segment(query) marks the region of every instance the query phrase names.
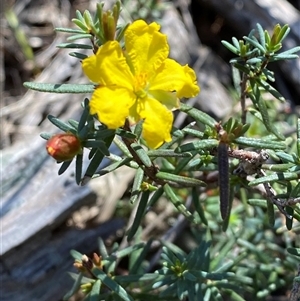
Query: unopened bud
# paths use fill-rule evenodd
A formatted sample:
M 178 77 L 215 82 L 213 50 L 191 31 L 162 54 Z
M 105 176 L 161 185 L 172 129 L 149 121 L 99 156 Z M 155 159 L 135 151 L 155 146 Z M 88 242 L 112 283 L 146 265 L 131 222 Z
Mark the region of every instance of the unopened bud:
M 81 153 L 82 150 L 81 143 L 78 137 L 70 133 L 61 133 L 63 134 L 59 134 L 52 136 L 47 142 L 46 147 L 48 154 L 58 161 L 60 162 L 63 161 L 68 161 L 74 158 L 77 154 Z
M 82 292 L 86 294 L 90 292 L 92 288 L 92 283 L 85 283 L 80 286 L 82 291 Z
M 86 270 L 86 269 L 82 264 L 82 263 L 75 261 L 77 262 L 74 262 L 73 266 L 80 272 L 85 272 Z
M 88 256 L 84 255 L 82 257 L 82 263 L 83 267 L 88 268 L 86 269 L 91 270 L 93 267 L 93 262 Z
M 101 269 L 102 269 L 102 257 L 98 255 L 95 253 L 93 253 L 93 258 L 92 260 L 95 266 Z

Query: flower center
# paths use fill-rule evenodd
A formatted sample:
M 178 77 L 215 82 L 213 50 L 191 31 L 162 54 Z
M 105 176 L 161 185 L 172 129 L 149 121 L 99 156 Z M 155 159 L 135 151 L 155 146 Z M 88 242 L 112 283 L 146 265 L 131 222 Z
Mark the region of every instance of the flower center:
M 135 94 L 140 98 L 142 98 L 146 97 L 147 93 L 147 74 L 145 73 L 141 73 L 135 76 L 134 89 Z

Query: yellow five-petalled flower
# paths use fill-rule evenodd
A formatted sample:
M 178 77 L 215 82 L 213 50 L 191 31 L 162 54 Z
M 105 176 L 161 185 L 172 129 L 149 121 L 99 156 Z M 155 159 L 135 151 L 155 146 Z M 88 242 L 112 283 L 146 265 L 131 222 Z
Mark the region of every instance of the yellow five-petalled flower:
M 108 41 L 98 49 L 97 53 L 83 60 L 83 70 L 89 79 L 97 85 L 90 102 L 90 114 L 96 114 L 101 122 L 111 129 L 116 129 L 124 125 L 126 117 L 133 124 L 144 119 L 142 136 L 150 148 L 158 148 L 162 143 L 171 141 L 171 131 L 173 120 L 173 115 L 171 110 L 179 106 L 178 98 L 196 96 L 199 92 L 195 73 L 188 65 L 182 66 L 175 61 L 168 58 L 169 48 L 166 35 L 159 32 L 160 26 L 156 23 L 147 24 L 141 19 L 130 24 L 125 33 L 125 49 L 122 49 L 118 41 Z

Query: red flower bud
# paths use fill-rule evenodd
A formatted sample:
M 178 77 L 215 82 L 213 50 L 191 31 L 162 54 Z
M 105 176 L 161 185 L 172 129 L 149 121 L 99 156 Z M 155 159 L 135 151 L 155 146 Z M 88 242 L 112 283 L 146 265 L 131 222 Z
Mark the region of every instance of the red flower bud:
M 77 154 L 81 153 L 82 150 L 81 143 L 78 137 L 70 133 L 61 133 L 63 134 L 59 134 L 55 135 L 48 140 L 46 145 L 46 149 L 49 155 L 53 157 L 55 159 L 60 162 L 63 161 L 68 161 L 74 158 Z

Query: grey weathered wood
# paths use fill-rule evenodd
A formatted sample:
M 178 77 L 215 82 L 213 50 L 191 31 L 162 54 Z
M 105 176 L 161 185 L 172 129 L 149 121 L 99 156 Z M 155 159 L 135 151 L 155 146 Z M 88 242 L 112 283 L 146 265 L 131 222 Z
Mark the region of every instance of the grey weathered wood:
M 0 264 L 1 282 L 0 291 L 1 301 L 51 301 L 60 300 L 65 293 L 71 288 L 72 282 L 67 273 L 71 271 L 77 272 L 72 266 L 74 261 L 69 252 L 73 249 L 88 255 L 97 249 L 97 238 L 100 237 L 106 239 L 124 226 L 124 222 L 118 219 L 114 219 L 96 227 L 91 229 L 79 230 L 66 228 L 56 232 L 52 232 L 45 229 L 36 234 L 24 244 L 19 246 L 2 256 Z

